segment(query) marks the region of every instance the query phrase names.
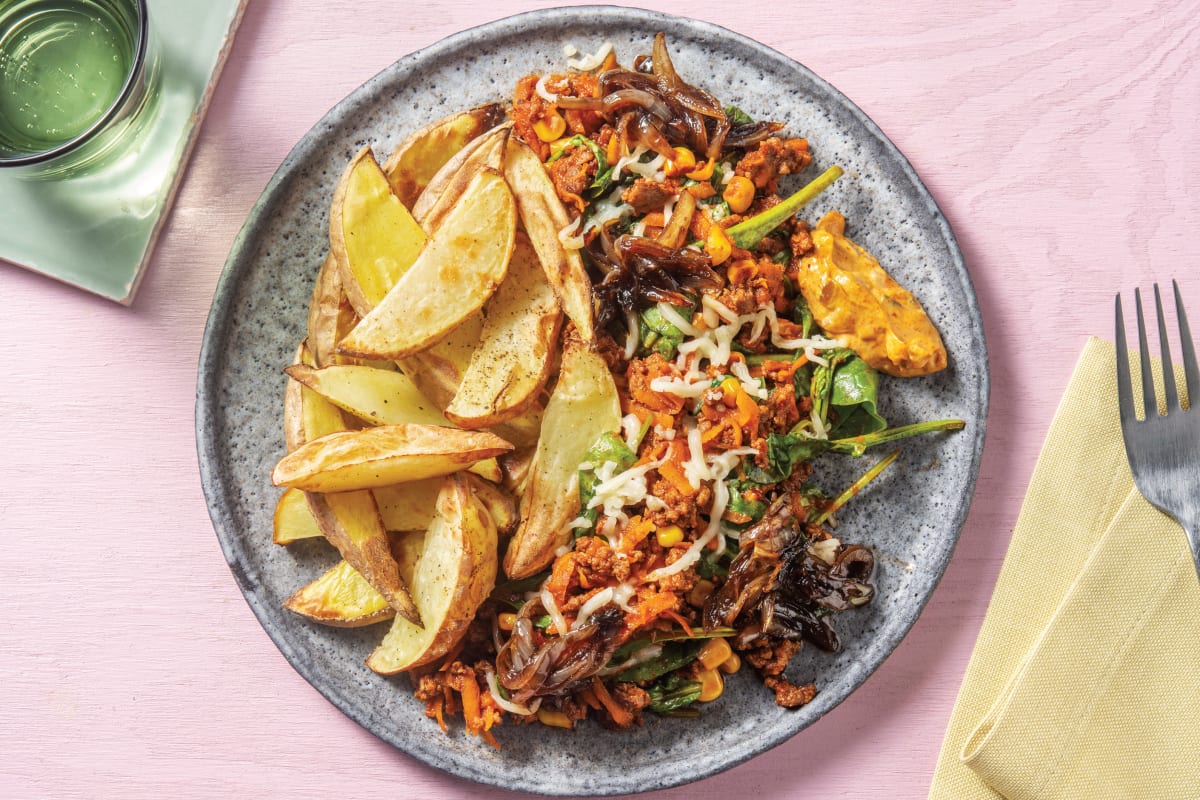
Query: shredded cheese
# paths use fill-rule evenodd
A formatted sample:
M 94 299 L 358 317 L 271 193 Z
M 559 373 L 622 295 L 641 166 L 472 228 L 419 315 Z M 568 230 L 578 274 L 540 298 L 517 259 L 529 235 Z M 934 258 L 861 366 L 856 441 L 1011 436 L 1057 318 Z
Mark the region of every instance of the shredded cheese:
M 623 355 L 626 361 L 631 360 L 636 353 L 639 342 L 639 326 L 637 316 L 632 311 L 628 311 L 625 316 L 627 331 L 626 341 L 624 346 Z
M 612 587 L 607 587 L 594 595 L 585 602 L 579 609 L 575 621 L 572 625 L 572 630 L 576 630 L 588 624 L 593 613 L 613 601 L 614 591 Z
M 630 450 L 636 452 L 638 443 L 637 436 L 641 429 L 641 420 L 634 414 L 630 413 L 625 415 L 621 420 L 623 434 L 625 443 Z
M 558 95 L 554 93 L 549 92 L 546 85 L 549 75 L 543 75 L 537 82 L 535 86 L 535 92 L 546 101 L 550 103 L 557 103 L 558 99 Z
M 560 230 L 557 235 L 559 242 L 567 249 L 578 250 L 583 248 L 586 242 L 579 230 L 582 220 L 582 215 Z
M 605 41 L 601 46 L 598 51 L 590 55 L 584 54 L 577 57 L 568 57 L 567 62 L 569 68 L 581 71 L 591 71 L 601 66 L 609 54 L 613 51 L 613 46 L 611 42 Z
M 553 597 L 548 588 L 543 588 L 540 593 L 540 599 L 544 608 L 551 618 L 557 634 L 561 636 L 565 634 L 569 629 L 564 616 L 559 609 Z

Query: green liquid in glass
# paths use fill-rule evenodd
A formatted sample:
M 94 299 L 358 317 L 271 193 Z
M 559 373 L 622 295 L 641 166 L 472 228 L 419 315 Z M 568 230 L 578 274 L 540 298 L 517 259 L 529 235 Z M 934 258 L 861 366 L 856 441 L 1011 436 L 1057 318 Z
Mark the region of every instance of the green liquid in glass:
M 69 141 L 86 131 L 115 102 L 128 76 L 133 58 L 134 39 L 126 22 L 99 4 L 60 0 L 56 2 L 17 2 L 14 9 L 4 9 L 14 4 L 0 2 L 0 151 L 33 153 L 47 150 Z

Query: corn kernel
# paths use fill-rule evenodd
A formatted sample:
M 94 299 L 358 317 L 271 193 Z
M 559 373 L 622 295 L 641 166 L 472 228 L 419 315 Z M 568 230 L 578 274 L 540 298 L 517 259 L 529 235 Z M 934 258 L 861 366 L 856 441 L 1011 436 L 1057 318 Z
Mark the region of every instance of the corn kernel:
M 724 638 L 714 638 L 705 643 L 698 655 L 698 660 L 706 670 L 715 669 L 732 655 L 732 649 Z
M 515 625 L 516 618 L 516 614 L 512 612 L 506 612 L 498 615 L 497 619 L 498 627 L 504 631 L 512 631 Z
M 687 597 L 688 603 L 694 607 L 699 608 L 703 607 L 708 597 L 715 588 L 715 584 L 708 580 L 700 579 L 693 587 L 690 591 Z
M 555 112 L 550 112 L 546 116 L 534 123 L 533 127 L 535 132 L 540 140 L 548 143 L 556 140 L 562 136 L 566 129 L 566 123 L 562 116 Z
M 573 723 L 563 712 L 547 708 L 539 708 L 537 712 L 537 719 L 544 725 L 569 729 L 573 729 Z
M 706 239 L 705 248 L 714 266 L 724 263 L 730 257 L 732 250 L 732 243 L 728 235 L 723 228 L 713 224 L 710 228 Z
M 723 687 L 724 683 L 721 675 L 716 669 L 707 669 L 700 672 L 697 678 L 701 685 L 701 689 L 699 697 L 699 702 L 710 702 L 720 697 L 723 692 Z
M 742 664 L 740 656 L 733 652 L 727 659 L 718 666 L 718 670 L 725 674 L 736 674 L 740 669 Z
M 694 155 L 688 148 L 680 147 L 674 147 L 675 157 L 670 160 L 666 166 L 665 171 L 668 176 L 679 176 L 692 170 L 696 164 L 696 160 Z
M 743 176 L 734 176 L 725 187 L 722 197 L 729 204 L 731 212 L 739 214 L 747 210 L 753 202 L 755 193 L 755 186 L 751 180 Z
M 672 547 L 682 541 L 684 535 L 682 529 L 676 525 L 670 525 L 656 529 L 656 537 L 659 545 L 665 548 Z
M 714 173 L 716 162 L 714 159 L 710 159 L 695 169 L 685 174 L 687 178 L 698 181 L 706 181 L 710 179 Z

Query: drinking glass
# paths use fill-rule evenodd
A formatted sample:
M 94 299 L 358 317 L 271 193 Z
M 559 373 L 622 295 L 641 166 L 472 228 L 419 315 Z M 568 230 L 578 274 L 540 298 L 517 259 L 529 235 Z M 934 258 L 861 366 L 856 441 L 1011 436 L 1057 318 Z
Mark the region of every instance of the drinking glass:
M 158 58 L 149 24 L 146 0 L 0 0 L 0 169 L 9 168 L 23 177 L 60 178 L 94 171 L 134 144 L 152 116 L 157 90 Z

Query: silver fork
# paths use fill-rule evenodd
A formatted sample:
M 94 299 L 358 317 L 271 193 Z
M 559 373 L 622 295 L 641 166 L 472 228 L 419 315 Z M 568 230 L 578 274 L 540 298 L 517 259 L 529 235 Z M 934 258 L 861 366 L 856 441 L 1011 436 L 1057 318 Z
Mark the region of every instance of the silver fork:
M 1177 391 L 1158 284 L 1154 289 L 1164 382 L 1166 415 L 1159 414 L 1152 374 L 1140 292 L 1135 290 L 1141 374 L 1145 419 L 1140 422 L 1136 416 L 1120 294 L 1116 298 L 1116 355 L 1120 418 L 1124 444 L 1136 487 L 1151 504 L 1177 521 L 1187 533 L 1197 570 L 1200 575 L 1200 411 L 1195 407 L 1200 395 L 1200 370 L 1177 282 L 1172 281 L 1181 343 L 1183 365 L 1189 409 L 1183 410 Z

